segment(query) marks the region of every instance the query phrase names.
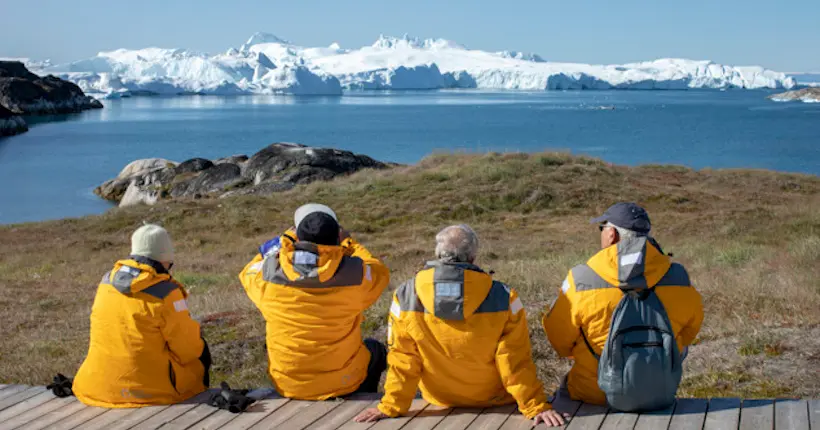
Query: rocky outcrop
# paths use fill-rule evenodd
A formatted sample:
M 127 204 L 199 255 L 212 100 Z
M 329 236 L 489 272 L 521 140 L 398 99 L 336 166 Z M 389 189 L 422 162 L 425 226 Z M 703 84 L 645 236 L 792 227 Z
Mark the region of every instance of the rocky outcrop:
M 0 61 L 0 135 L 6 135 L 15 134 L 27 130 L 27 125 L 20 115 L 41 115 L 71 113 L 79 112 L 88 109 L 103 108 L 102 104 L 94 98 L 85 95 L 77 85 L 50 75 L 42 78 L 28 71 L 22 63 L 14 61 Z
M 321 180 L 327 180 L 363 169 L 383 169 L 392 165 L 377 161 L 367 156 L 330 148 L 316 148 L 290 143 L 274 143 L 250 157 L 238 155 L 212 160 L 195 158 L 179 163 L 159 158 L 138 160 L 126 166 L 117 177 L 97 187 L 94 192 L 102 198 L 117 202 L 122 206 L 144 203 L 153 204 L 162 199 L 185 198 L 199 198 L 207 196 L 221 197 L 239 194 L 267 194 L 291 189 L 296 185 Z
M 820 103 L 820 87 L 811 87 L 803 89 L 772 95 L 767 98 L 780 102 L 797 101 L 802 101 L 808 103 Z

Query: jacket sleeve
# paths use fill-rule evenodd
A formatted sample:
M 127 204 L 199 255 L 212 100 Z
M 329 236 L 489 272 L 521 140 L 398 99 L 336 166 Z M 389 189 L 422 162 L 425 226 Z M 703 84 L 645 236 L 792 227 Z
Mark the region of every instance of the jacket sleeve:
M 573 307 L 569 295 L 574 293 L 574 282 L 571 272 L 564 281 L 560 290 L 558 296 L 551 309 L 542 317 L 542 326 L 554 350 L 562 357 L 568 357 L 572 356 L 572 351 L 580 336 L 581 327 L 576 323 L 577 319 L 573 312 Z
M 687 346 L 692 344 L 700 331 L 704 316 L 702 298 L 699 292 L 693 287 L 691 287 L 691 299 L 687 300 L 693 310 L 692 318 L 690 320 L 688 324 L 683 327 L 679 335 L 680 339 L 682 345 Z
M 397 300 L 394 296 L 389 316 L 388 335 L 389 352 L 388 357 L 388 370 L 384 388 L 385 393 L 378 407 L 381 412 L 390 417 L 396 417 L 407 413 L 416 394 L 422 371 L 422 361 L 415 341 L 406 330 L 407 321 L 402 319 L 402 313 Z
M 163 324 L 161 331 L 171 353 L 179 363 L 184 365 L 199 359 L 204 350 L 204 342 L 201 336 L 200 324 L 193 320 L 188 310 L 186 297 L 181 289 L 176 289 L 166 297 L 163 309 Z
M 541 381 L 538 379 L 535 365 L 532 360 L 530 339 L 525 310 L 516 292 L 511 289 L 510 300 L 510 316 L 506 323 L 495 354 L 497 367 L 506 390 L 514 397 L 522 414 L 530 419 L 543 412 L 552 408 L 547 400 Z
M 262 281 L 260 274 L 262 269 L 263 257 L 261 254 L 257 254 L 255 258 L 245 267 L 239 275 L 239 279 L 248 296 L 255 305 L 259 307 L 265 292 L 266 285 L 267 283 Z
M 344 240 L 342 244 L 353 257 L 358 257 L 363 261 L 365 273 L 362 284 L 364 294 L 362 310 L 366 309 L 376 302 L 389 283 L 390 279 L 389 271 L 385 264 L 371 254 L 366 248 L 356 241 L 351 236 Z

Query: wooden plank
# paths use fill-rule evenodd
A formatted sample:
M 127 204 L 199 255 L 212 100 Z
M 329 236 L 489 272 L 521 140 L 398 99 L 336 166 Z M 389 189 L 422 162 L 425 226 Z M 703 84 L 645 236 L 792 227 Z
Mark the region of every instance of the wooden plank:
M 675 407 L 674 403 L 672 406 L 663 410 L 644 413 L 640 414 L 637 422 L 634 428 L 636 430 L 646 430 L 665 429 L 669 426 Z
M 157 413 L 148 417 L 148 418 L 131 428 L 141 430 L 157 429 L 172 421 L 178 417 L 198 406 L 196 403 L 191 403 L 187 404 L 180 404 L 172 405 Z
M 128 415 L 137 411 L 137 408 L 125 408 L 121 409 L 104 409 L 105 412 L 94 418 L 82 424 L 82 428 L 91 430 L 96 429 L 107 429 L 109 425 L 127 417 Z
M 31 387 L 0 400 L 0 411 L 4 410 L 17 404 L 25 400 L 40 394 L 46 391 L 46 387 Z
M 75 397 L 70 397 L 63 399 L 67 402 L 62 406 L 52 411 L 43 413 L 33 420 L 26 423 L 25 429 L 38 430 L 49 427 L 53 424 L 63 420 L 68 419 L 71 415 L 87 408 L 84 404 L 80 403 Z
M 808 405 L 809 413 L 810 429 L 815 430 L 820 430 L 820 400 L 816 399 L 812 399 L 814 400 L 809 400 Z
M 7 425 L 7 421 L 13 418 L 24 414 L 34 408 L 56 399 L 56 398 L 51 391 L 44 391 L 36 395 L 13 405 L 0 412 L 0 429 L 10 429 L 14 428 Z
M 238 414 L 234 414 L 226 410 L 219 410 L 200 422 L 190 427 L 191 429 L 208 430 L 221 428 L 229 423 L 231 429 L 246 429 L 255 424 L 286 404 L 290 400 L 283 398 L 259 400 L 252 405 L 245 411 Z
M 184 413 L 161 426 L 160 428 L 164 430 L 183 430 L 192 426 L 218 411 L 219 409 L 206 404 L 194 405 L 194 408 Z
M 337 428 L 340 430 L 365 430 L 371 428 L 381 430 L 394 430 L 399 429 L 411 421 L 413 417 L 422 412 L 429 404 L 422 399 L 415 399 L 411 404 L 411 406 L 406 415 L 401 417 L 389 419 L 384 419 L 376 423 L 357 423 L 351 420 L 352 418 Z M 368 406 L 368 408 L 377 406 L 379 402 L 374 402 L 372 406 Z
M 12 385 L 8 384 L 0 384 L 0 391 L 4 390 L 4 389 L 9 387 L 10 386 Z
M 508 404 L 485 409 L 480 416 L 477 417 L 475 421 L 472 422 L 468 428 L 468 430 L 498 430 L 517 408 L 515 404 Z
M 640 414 L 634 413 L 619 412 L 615 411 L 610 411 L 607 415 L 600 428 L 602 430 L 626 430 L 624 429 L 632 430 L 635 426 L 639 418 Z
M 480 414 L 484 411 L 484 408 L 453 408 L 450 412 L 436 427 L 435 425 L 436 430 L 464 430 L 475 421 Z
M 804 400 L 776 400 L 775 405 L 775 424 L 774 428 L 779 429 L 802 430 L 810 430 L 809 423 L 809 408 L 808 401 Z
M 110 423 L 106 426 L 102 428 L 106 430 L 127 430 L 135 426 L 140 424 L 154 416 L 163 412 L 168 409 L 169 405 L 160 405 L 156 406 L 150 406 L 139 408 L 121 418 L 115 422 Z M 84 430 L 88 427 L 83 426 Z
M 708 407 L 708 401 L 705 399 L 693 399 L 686 398 L 677 400 L 673 416 L 668 430 L 682 430 L 699 429 L 703 428 Z
M 347 424 L 351 424 L 354 417 L 366 409 L 375 407 L 379 404 L 379 400 L 344 400 L 341 405 L 335 409 L 332 414 L 328 414 L 316 421 L 309 426 L 310 430 L 335 430 Z
M 439 406 L 430 404 L 422 411 L 410 420 L 405 426 L 401 427 L 402 430 L 429 430 L 435 427 L 446 417 L 452 412 L 453 408 Z
M 774 401 L 766 399 L 756 400 L 743 400 L 741 407 L 741 412 L 739 430 L 756 430 L 773 429 L 774 421 Z
M 58 409 L 71 403 L 77 400 L 73 397 L 67 397 L 63 398 L 53 398 L 49 401 L 20 414 L 0 422 L 0 429 L 4 430 L 8 430 L 16 428 L 28 423 L 41 417 L 50 412 Z
M 284 428 L 295 430 L 301 430 L 306 428 L 326 415 L 327 415 L 346 402 L 342 400 L 327 400 L 329 401 L 312 402 L 313 404 L 293 417 L 284 422 L 281 426 Z
M 577 430 L 595 429 L 596 430 L 602 425 L 606 417 L 608 409 L 606 406 L 596 405 L 585 403 L 580 406 L 580 407 L 567 427 L 568 429 Z
M 2 391 L 0 391 L 0 400 L 30 388 L 29 386 L 25 385 L 12 385 L 7 387 Z
M 736 398 L 714 398 L 709 401 L 706 418 L 703 430 L 737 430 L 739 425 L 741 401 Z
M 533 428 L 533 421 L 527 418 L 518 412 L 514 411 L 502 425 L 501 430 L 528 430 Z
M 60 420 L 47 427 L 50 429 L 67 430 L 77 428 L 82 428 L 81 426 L 87 422 L 108 411 L 108 409 L 93 407 L 82 406 L 84 407 L 77 412 L 70 415 L 64 419 Z
M 297 400 L 292 400 L 251 427 L 250 428 L 254 430 L 271 429 L 276 428 L 286 421 L 300 413 L 316 402 Z

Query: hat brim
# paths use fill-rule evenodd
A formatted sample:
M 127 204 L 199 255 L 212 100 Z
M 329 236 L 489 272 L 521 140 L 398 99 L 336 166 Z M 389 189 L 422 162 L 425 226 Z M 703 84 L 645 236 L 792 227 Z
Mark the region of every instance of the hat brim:
M 590 219 L 590 224 L 598 224 L 603 223 L 608 221 L 606 214 L 598 217 Z

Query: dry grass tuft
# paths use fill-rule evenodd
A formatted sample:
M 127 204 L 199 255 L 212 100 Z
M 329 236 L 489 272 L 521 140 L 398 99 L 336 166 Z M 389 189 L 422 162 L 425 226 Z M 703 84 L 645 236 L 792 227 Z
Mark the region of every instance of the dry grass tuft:
M 535 361 L 548 388 L 554 388 L 569 364 L 551 350 L 540 327 L 540 316 L 554 299 L 567 270 L 597 252 L 598 231 L 586 222 L 617 200 L 633 200 L 648 207 L 657 240 L 686 267 L 704 298 L 707 317 L 697 345 L 690 351 L 682 394 L 696 396 L 742 395 L 756 397 L 820 394 L 820 375 L 804 370 L 817 368 L 820 358 L 820 187 L 820 177 L 747 170 L 693 170 L 678 166 L 625 167 L 560 153 L 524 154 L 486 154 L 476 155 L 435 154 L 416 165 L 381 171 L 367 171 L 326 183 L 316 183 L 272 196 L 178 201 L 157 206 L 113 210 L 105 215 L 0 228 L 0 382 L 44 384 L 57 372 L 73 373 L 84 357 L 88 340 L 88 317 L 98 280 L 114 261 L 127 255 L 130 233 L 145 220 L 162 223 L 172 232 L 178 250 L 175 274 L 191 291 L 190 309 L 200 318 L 214 356 L 213 383 L 225 380 L 236 386 L 267 386 L 264 321 L 243 292 L 236 275 L 253 256 L 258 245 L 289 226 L 293 209 L 308 201 L 321 201 L 335 208 L 344 226 L 388 264 L 393 276 L 390 291 L 413 274 L 432 254 L 435 233 L 447 224 L 467 222 L 477 228 L 483 245 L 478 263 L 519 291 L 528 311 Z M 389 300 L 388 292 L 367 313 L 363 328 L 368 336 L 384 337 Z

